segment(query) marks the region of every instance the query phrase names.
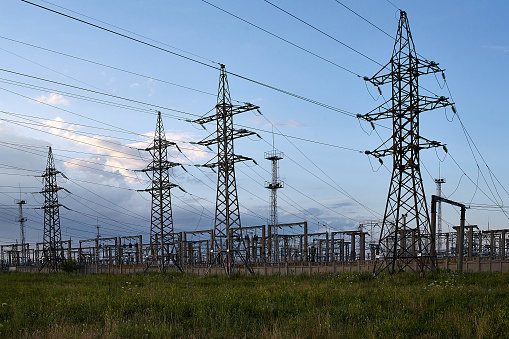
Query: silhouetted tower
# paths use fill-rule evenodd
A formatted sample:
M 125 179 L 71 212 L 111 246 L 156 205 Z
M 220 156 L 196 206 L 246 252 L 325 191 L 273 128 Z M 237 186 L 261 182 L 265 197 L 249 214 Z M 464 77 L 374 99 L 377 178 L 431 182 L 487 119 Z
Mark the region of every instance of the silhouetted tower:
M 209 258 L 209 272 L 212 265 L 217 264 L 223 265 L 228 276 L 233 273 L 235 258 L 240 256 L 246 265 L 248 265 L 247 259 L 242 254 L 239 247 L 234 248 L 234 231 L 238 232 L 239 246 L 242 242 L 241 223 L 235 176 L 235 162 L 251 160 L 253 159 L 234 154 L 234 139 L 257 134 L 245 129 L 234 129 L 233 122 L 233 116 L 237 114 L 260 108 L 247 102 L 243 106 L 232 105 L 225 66 L 221 64 L 217 103 L 215 107 L 216 113 L 210 116 L 195 120 L 192 122 L 203 124 L 216 121 L 216 134 L 215 138 L 203 140 L 197 143 L 206 147 L 217 143 L 218 150 L 215 163 L 208 163 L 202 166 L 211 168 L 218 167 L 218 174 L 214 231 L 213 229 Z
M 269 251 L 271 258 L 268 259 L 275 262 L 279 262 L 280 253 L 279 253 L 278 220 L 277 197 L 277 190 L 284 187 L 283 182 L 279 180 L 279 160 L 283 159 L 284 155 L 282 152 L 276 151 L 274 147 L 273 150 L 264 154 L 265 159 L 270 160 L 272 164 L 272 182 L 265 182 L 265 187 L 271 191 L 271 198 L 270 215 L 269 226 L 270 242 Z
M 44 204 L 42 208 L 44 211 L 44 224 L 43 247 L 43 258 L 42 265 L 57 269 L 59 263 L 63 261 L 64 256 L 61 239 L 61 231 L 59 213 L 59 209 L 61 205 L 58 200 L 58 191 L 64 188 L 57 185 L 57 174 L 60 174 L 65 177 L 60 171 L 56 170 L 51 146 L 49 149 L 46 169 L 43 175 L 44 189 L 39 193 L 42 193 L 44 197 Z
M 152 144 L 144 150 L 149 152 L 154 160 L 147 167 L 141 171 L 146 173 L 151 181 L 151 187 L 142 191 L 150 192 L 152 197 L 151 212 L 150 247 L 153 264 L 160 264 L 161 271 L 165 271 L 167 264 L 171 261 L 181 270 L 177 259 L 177 240 L 173 228 L 173 224 L 170 189 L 178 186 L 170 182 L 169 170 L 181 164 L 168 161 L 167 150 L 168 146 L 176 146 L 176 143 L 172 142 L 166 140 L 163 124 L 160 111 L 158 115 L 154 138 Z
M 26 204 L 26 201 L 21 199 L 21 192 L 20 195 L 20 199 L 16 201 L 16 205 L 17 203 L 19 207 L 19 212 L 17 222 L 21 223 L 20 224 L 20 230 L 21 252 L 20 264 L 24 266 L 27 262 L 26 250 L 25 245 L 26 247 L 25 228 L 24 224 L 26 220 L 27 222 L 27 218 L 23 217 L 23 205 Z
M 439 198 L 437 205 L 437 226 L 438 234 L 442 234 L 442 216 L 441 201 Z M 436 195 L 440 198 L 442 197 L 441 192 L 441 185 L 446 182 L 444 178 L 437 178 L 439 179 L 435 179 L 436 187 Z M 436 248 L 438 252 L 441 248 L 441 243 L 440 238 L 441 237 L 437 236 L 436 243 Z
M 436 62 L 418 59 L 412 38 L 406 12 L 401 11 L 397 35 L 391 60 L 381 71 L 371 78 L 363 78 L 377 87 L 387 83 L 392 83 L 392 99 L 367 114 L 357 116 L 371 122 L 382 119 L 392 119 L 393 133 L 390 139 L 374 151 L 365 152 L 379 158 L 389 155 L 393 155 L 393 167 L 391 181 L 382 226 L 379 247 L 379 259 L 374 269 L 374 276 L 386 268 L 391 272 L 408 268 L 423 271 L 431 265 L 432 254 L 430 221 L 424 191 L 420 169 L 419 150 L 442 146 L 439 142 L 431 141 L 420 136 L 419 129 L 419 115 L 423 112 L 450 105 L 446 97 L 428 97 L 419 95 L 419 76 L 443 71 Z M 390 101 L 392 107 L 386 111 L 382 107 Z M 391 71 L 387 74 L 380 74 L 389 66 Z M 392 145 L 386 146 L 392 139 Z

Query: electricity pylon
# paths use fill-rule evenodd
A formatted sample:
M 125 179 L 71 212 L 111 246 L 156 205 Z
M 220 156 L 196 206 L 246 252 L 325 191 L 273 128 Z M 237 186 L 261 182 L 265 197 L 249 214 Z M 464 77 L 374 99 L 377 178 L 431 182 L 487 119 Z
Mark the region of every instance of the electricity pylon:
M 44 197 L 44 204 L 42 207 L 44 213 L 43 255 L 41 268 L 47 266 L 54 270 L 58 269 L 58 264 L 64 260 L 64 255 L 62 246 L 61 231 L 59 213 L 59 208 L 64 205 L 61 205 L 58 200 L 58 191 L 63 189 L 68 192 L 67 190 L 57 185 L 57 174 L 61 174 L 65 179 L 65 176 L 60 171 L 56 170 L 53 156 L 52 149 L 50 146 L 49 149 L 46 170 L 42 176 L 44 183 L 44 189 L 40 192 Z
M 271 256 L 270 260 L 274 262 L 279 262 L 279 248 L 278 225 L 277 193 L 278 189 L 283 188 L 284 186 L 283 182 L 279 180 L 279 160 L 283 159 L 284 155 L 282 152 L 277 151 L 273 147 L 273 151 L 265 152 L 264 157 L 272 163 L 272 178 L 271 182 L 266 182 L 264 187 L 271 191 L 270 222 L 269 220 L 270 233 L 270 239 L 269 237 L 270 245 L 269 247 L 271 250 L 269 254 Z
M 392 119 L 393 131 L 392 137 L 374 151 L 365 152 L 381 160 L 384 156 L 393 155 L 393 169 L 380 237 L 378 259 L 374 269 L 375 276 L 385 269 L 392 273 L 398 270 L 413 269 L 421 272 L 433 265 L 433 252 L 430 223 L 421 174 L 419 154 L 420 150 L 442 146 L 446 150 L 445 146 L 436 141 L 431 141 L 419 135 L 419 115 L 423 112 L 452 105 L 446 97 L 428 97 L 419 94 L 419 77 L 427 74 L 444 72 L 435 62 L 418 58 L 411 34 L 406 12 L 400 10 L 400 19 L 392 57 L 389 63 L 373 77 L 364 79 L 377 87 L 390 82 L 392 86 L 392 98 L 367 114 L 357 116 L 370 122 L 383 119 Z M 392 108 L 382 109 L 390 100 Z M 390 72 L 386 74 L 381 73 L 390 66 Z M 392 145 L 387 148 L 386 144 L 392 140 Z
M 174 232 L 171 201 L 171 189 L 179 186 L 170 182 L 169 170 L 176 166 L 180 166 L 179 163 L 168 161 L 167 148 L 170 146 L 177 146 L 176 143 L 172 142 L 166 140 L 161 113 L 159 111 L 156 126 L 153 142 L 149 147 L 144 149 L 150 153 L 153 159 L 150 164 L 144 169 L 139 171 L 146 173 L 151 182 L 151 187 L 141 191 L 150 192 L 152 197 L 151 210 L 150 249 L 153 263 L 159 264 L 162 272 L 166 271 L 166 266 L 172 261 L 179 270 L 182 271 L 179 263 L 178 252 L 178 243 Z
M 234 154 L 234 140 L 239 138 L 256 134 L 245 129 L 234 129 L 233 122 L 233 116 L 237 114 L 260 108 L 247 102 L 243 105 L 232 105 L 225 66 L 221 64 L 217 103 L 215 107 L 216 113 L 210 116 L 194 120 L 194 123 L 203 124 L 216 121 L 216 136 L 211 139 L 204 139 L 196 144 L 206 146 L 217 144 L 218 149 L 215 163 L 208 163 L 202 166 L 212 168 L 218 167 L 218 175 L 216 199 L 215 220 L 209 255 L 208 272 L 214 264 L 223 265 L 227 274 L 232 275 L 236 257 L 240 257 L 248 269 L 250 269 L 246 256 L 241 255 L 240 245 L 243 241 L 241 229 L 241 222 L 235 176 L 235 163 L 241 161 L 254 160 L 244 156 Z M 238 247 L 234 249 L 234 232 L 238 232 Z

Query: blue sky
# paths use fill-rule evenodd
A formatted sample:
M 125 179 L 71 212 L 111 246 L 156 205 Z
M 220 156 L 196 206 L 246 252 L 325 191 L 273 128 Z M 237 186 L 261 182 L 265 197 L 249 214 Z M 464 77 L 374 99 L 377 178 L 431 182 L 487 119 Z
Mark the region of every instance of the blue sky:
M 134 191 L 147 187 L 146 178 L 133 171 L 147 165 L 148 156 L 134 149 L 147 147 L 155 127 L 155 109 L 163 111 L 167 138 L 178 143 L 184 154 L 171 150 L 172 160 L 182 162 L 189 173 L 179 169 L 173 173 L 175 181 L 190 194 L 173 189 L 174 224 L 177 230 L 209 229 L 213 224 L 216 174 L 193 165 L 206 163 L 214 154 L 190 144 L 208 136 L 215 126 L 203 128 L 184 121 L 204 115 L 215 105 L 219 74 L 217 70 L 80 23 L 17 0 L 5 2 L 0 18 L 0 79 L 0 170 L 1 242 L 10 244 L 20 237 L 15 200 L 21 185 L 22 199 L 26 199 L 27 235 L 29 241 L 42 241 L 42 210 L 31 209 L 42 203 L 40 178 L 33 177 L 45 170 L 47 146 L 53 146 L 58 168 L 70 179 L 58 181 L 72 193 L 60 193 L 61 202 L 72 210 L 62 210 L 62 236 L 83 239 L 94 237 L 98 223 L 104 236 L 148 234 L 150 206 L 148 194 Z M 225 64 L 229 72 L 356 114 L 365 114 L 384 100 L 358 76 L 371 76 L 392 56 L 393 40 L 334 0 L 313 1 L 277 1 L 278 6 L 335 38 L 327 37 L 262 0 L 209 2 L 288 41 L 283 41 L 200 0 L 174 1 L 96 1 L 32 0 L 36 3 L 123 33 L 209 65 Z M 478 205 L 503 206 L 508 197 L 509 181 L 506 176 L 506 84 L 508 77 L 507 4 L 503 1 L 391 1 L 374 0 L 341 2 L 393 37 L 397 31 L 398 7 L 407 12 L 417 52 L 442 66 L 463 125 L 474 142 L 469 144 L 457 116 L 448 108 L 425 113 L 421 116 L 421 136 L 447 144 L 449 155 L 440 149 L 421 152 L 422 174 L 428 200 L 435 191 L 434 176 L 446 177 L 442 192 L 451 199 L 473 206 L 467 213 L 468 222 L 486 228 L 505 228 L 509 218 L 499 209 L 478 209 Z M 236 153 L 254 158 L 257 163 L 237 164 L 237 179 L 243 226 L 266 224 L 269 212 L 269 192 L 262 186 L 270 177 L 270 164 L 262 154 L 272 148 L 271 124 L 288 138 L 275 134 L 275 147 L 286 155 L 280 163 L 280 175 L 285 184 L 279 200 L 281 222 L 309 221 L 311 231 L 352 229 L 360 223 L 382 217 L 389 185 L 390 171 L 362 152 L 375 149 L 390 136 L 390 130 L 379 127 L 372 133 L 369 124 L 333 110 L 327 109 L 230 75 L 229 80 L 232 99 L 259 105 L 264 116 L 248 113 L 235 117 L 235 124 L 257 131 L 263 139 L 247 138 L 234 144 Z M 439 95 L 449 96 L 441 76 L 421 78 L 421 85 Z M 459 215 L 452 207 L 444 206 L 444 230 L 458 223 Z M 75 87 L 116 95 L 116 99 L 81 90 Z M 288 43 L 290 42 L 331 62 L 327 62 Z M 390 96 L 390 86 L 381 88 L 386 99 Z M 50 50 L 95 62 L 93 63 L 55 53 Z M 109 100 L 114 106 L 96 100 Z

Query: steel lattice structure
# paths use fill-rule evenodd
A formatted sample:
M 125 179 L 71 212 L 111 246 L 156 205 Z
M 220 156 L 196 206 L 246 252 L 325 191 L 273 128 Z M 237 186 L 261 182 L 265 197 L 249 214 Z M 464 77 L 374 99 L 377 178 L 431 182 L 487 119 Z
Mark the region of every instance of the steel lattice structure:
M 43 265 L 53 269 L 57 269 L 59 263 L 63 261 L 64 257 L 62 246 L 61 231 L 59 213 L 59 209 L 61 205 L 58 200 L 58 191 L 64 188 L 57 186 L 57 175 L 62 173 L 55 168 L 54 160 L 51 146 L 49 149 L 46 170 L 42 176 L 44 183 L 44 189 L 40 192 L 44 197 L 44 204 L 42 208 L 44 211 L 44 223 L 43 246 Z
M 156 126 L 153 142 L 149 147 L 144 150 L 149 152 L 153 158 L 150 164 L 140 172 L 145 172 L 151 181 L 151 187 L 143 191 L 150 192 L 152 197 L 151 209 L 150 247 L 152 258 L 152 263 L 160 265 L 162 271 L 165 271 L 167 265 L 172 262 L 181 270 L 178 259 L 178 246 L 173 227 L 173 222 L 171 202 L 171 189 L 178 186 L 170 182 L 169 170 L 174 167 L 181 164 L 168 161 L 167 148 L 170 146 L 176 146 L 176 143 L 172 142 L 166 140 L 161 113 L 159 111 Z
M 216 121 L 216 138 L 202 140 L 197 143 L 206 147 L 217 143 L 217 163 L 208 163 L 202 166 L 211 168 L 218 167 L 218 173 L 215 216 L 214 228 L 212 235 L 209 259 L 209 270 L 212 265 L 217 264 L 223 265 L 227 274 L 232 275 L 236 256 L 240 256 L 248 268 L 247 257 L 242 256 L 240 247 L 234 248 L 234 236 L 241 237 L 241 222 L 235 176 L 235 162 L 251 160 L 253 159 L 234 154 L 234 140 L 239 138 L 256 134 L 256 133 L 243 129 L 234 129 L 233 122 L 233 116 L 237 114 L 260 108 L 250 103 L 242 105 L 232 105 L 225 66 L 221 64 L 217 102 L 214 115 L 195 120 L 192 122 L 203 124 Z M 238 245 L 242 244 L 243 240 L 239 238 Z
M 284 154 L 273 149 L 273 150 L 269 152 L 265 152 L 265 159 L 271 161 L 272 165 L 272 181 L 266 183 L 265 187 L 271 191 L 270 221 L 269 222 L 270 232 L 269 230 L 270 238 L 269 255 L 271 256 L 270 260 L 275 262 L 279 262 L 279 248 L 278 225 L 277 193 L 278 189 L 283 188 L 284 186 L 283 182 L 279 180 L 279 168 L 278 164 L 279 160 L 283 159 Z
M 377 87 L 390 82 L 392 86 L 392 98 L 369 113 L 358 116 L 370 122 L 382 119 L 392 119 L 393 131 L 391 138 L 375 150 L 365 152 L 379 158 L 389 155 L 393 155 L 393 167 L 390 185 L 379 242 L 379 259 L 374 269 L 374 276 L 387 268 L 391 272 L 408 268 L 423 271 L 431 266 L 433 255 L 430 222 L 421 175 L 419 153 L 421 149 L 443 146 L 439 142 L 431 141 L 420 136 L 419 131 L 419 113 L 452 104 L 444 97 L 427 97 L 419 94 L 419 76 L 443 71 L 436 62 L 418 59 L 411 34 L 406 12 L 400 10 L 400 19 L 392 57 L 389 63 L 373 77 L 364 79 Z M 392 107 L 387 110 L 382 107 L 390 102 Z M 386 74 L 380 74 L 389 66 L 391 71 Z M 392 140 L 392 146 L 386 147 L 387 143 Z

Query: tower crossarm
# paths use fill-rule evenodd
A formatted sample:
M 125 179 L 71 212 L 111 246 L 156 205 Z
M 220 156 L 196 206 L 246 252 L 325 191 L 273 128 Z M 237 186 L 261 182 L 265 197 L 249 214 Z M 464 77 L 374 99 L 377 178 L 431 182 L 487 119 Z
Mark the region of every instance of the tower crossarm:
M 151 146 L 140 150 L 148 151 L 152 151 L 157 150 L 160 148 L 164 148 L 170 146 L 176 146 L 178 145 L 174 142 L 169 141 L 165 140 L 154 140 L 154 142 L 152 146 Z
M 240 162 L 247 161 L 251 160 L 254 161 L 252 158 L 243 156 L 241 155 L 234 155 L 232 161 L 233 162 Z M 220 162 L 216 162 L 214 163 L 208 163 L 201 166 L 201 167 L 205 167 L 212 168 L 218 167 L 224 163 Z
M 244 137 L 253 135 L 257 135 L 260 136 L 256 133 L 245 129 L 238 129 L 234 130 L 233 130 L 232 134 L 229 139 L 232 140 Z M 222 142 L 224 142 L 224 137 L 225 136 L 221 135 L 212 139 L 206 139 L 195 143 L 203 146 L 208 146 Z
M 418 69 L 419 75 L 423 75 L 437 73 L 441 73 L 445 71 L 438 66 L 439 64 L 433 61 L 418 59 L 417 62 Z
M 414 76 L 427 75 L 425 74 L 441 73 L 445 71 L 438 66 L 439 64 L 433 61 L 418 59 L 416 59 L 417 68 L 415 69 Z M 384 66 L 379 72 L 372 77 L 364 77 L 363 80 L 369 82 L 375 86 L 378 87 L 392 81 L 393 72 L 383 74 L 382 71 L 386 69 L 390 69 L 393 60 L 392 60 Z
M 436 147 L 443 147 L 446 152 L 447 152 L 447 150 L 446 145 L 434 140 L 429 140 L 421 136 L 420 135 L 419 149 L 428 149 Z
M 243 105 L 229 105 L 219 104 L 215 106 L 216 112 L 223 110 L 225 107 L 230 113 L 230 115 L 234 115 L 254 110 L 259 110 L 259 106 L 250 103 L 246 103 Z M 218 113 L 212 115 L 198 119 L 193 120 L 190 122 L 196 123 L 201 125 L 207 123 L 215 121 L 218 119 Z
M 52 193 L 56 192 L 60 190 L 63 190 L 68 193 L 71 194 L 71 192 L 65 188 L 64 187 L 56 186 L 52 186 L 54 187 L 50 187 L 46 188 L 46 187 L 38 193 L 44 194 L 45 193 Z
M 387 64 L 383 66 L 383 67 L 380 71 L 370 78 L 365 76 L 366 77 L 363 77 L 364 80 L 371 83 L 375 86 L 380 86 L 387 83 L 391 82 L 392 73 L 383 74 L 382 72 L 386 69 L 390 69 L 392 61 L 392 58 Z
M 162 188 L 163 190 L 170 189 L 177 187 L 180 187 L 176 184 L 170 183 L 166 183 L 162 185 L 160 186 L 162 187 L 151 187 L 146 189 L 140 190 L 136 190 L 139 192 L 159 192 Z
M 437 97 L 419 96 L 419 103 L 417 108 L 418 112 L 430 111 L 435 109 L 454 105 L 453 103 L 449 102 L 449 98 L 443 96 Z M 371 111 L 365 114 L 357 114 L 357 118 L 365 120 L 369 122 L 385 119 L 395 118 L 395 112 L 394 108 L 384 109 L 386 110 L 381 110 L 385 105 L 389 104 L 392 99 L 390 99 Z M 409 106 L 407 110 L 413 109 L 413 106 Z M 404 114 L 407 111 L 403 111 Z
M 454 105 L 454 103 L 449 102 L 449 98 L 443 96 L 437 97 L 429 97 L 420 95 L 419 98 L 419 105 L 417 109 L 421 112 L 430 111 L 439 108 L 441 108 Z
M 392 118 L 394 110 L 392 108 L 390 109 L 385 109 L 384 106 L 390 104 L 390 103 L 392 99 L 390 99 L 385 102 L 369 112 L 365 114 L 357 114 L 356 118 L 365 120 L 369 122 L 384 119 Z
M 385 145 L 392 140 L 392 136 L 391 138 L 378 148 L 373 151 L 365 151 L 365 154 L 374 156 L 376 158 L 382 158 L 389 155 L 393 155 L 394 151 L 394 147 L 386 148 L 381 148 Z M 419 150 L 432 148 L 437 147 L 443 147 L 447 153 L 446 145 L 441 143 L 437 141 L 429 140 L 423 137 L 419 137 L 419 144 L 417 145 Z
M 170 169 L 174 167 L 181 166 L 181 165 L 182 164 L 169 161 L 160 161 L 162 162 L 156 164 L 152 163 L 145 168 L 140 170 L 133 170 L 136 172 L 151 172 Z

